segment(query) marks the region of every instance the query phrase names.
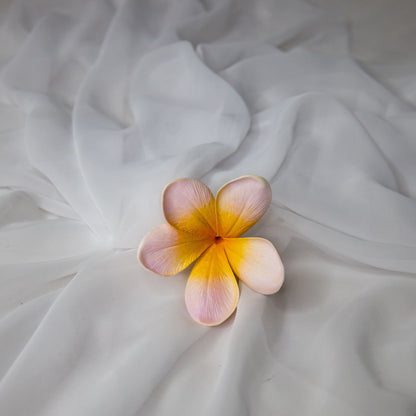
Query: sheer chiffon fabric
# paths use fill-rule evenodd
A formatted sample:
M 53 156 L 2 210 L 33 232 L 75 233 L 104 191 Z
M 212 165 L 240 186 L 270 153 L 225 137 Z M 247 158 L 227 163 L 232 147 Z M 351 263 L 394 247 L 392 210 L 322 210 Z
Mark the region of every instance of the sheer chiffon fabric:
M 392 46 L 380 30 L 378 42 L 371 42 L 377 24 L 373 22 L 361 30 L 349 32 L 347 22 L 336 13 L 298 0 L 214 1 L 175 0 L 103 1 L 13 0 L 3 8 L 0 28 L 0 414 L 7 416 L 265 415 L 412 416 L 416 411 L 416 118 L 415 73 L 416 51 L 409 51 L 407 60 L 400 61 L 416 28 L 413 18 L 400 27 L 396 13 L 391 18 L 400 29 Z M 246 235 L 267 238 L 278 248 L 285 266 L 286 283 L 277 295 L 261 296 L 242 284 L 237 312 L 218 328 L 201 327 L 188 317 L 183 297 L 189 270 L 172 277 L 156 276 L 140 267 L 135 257 L 138 244 L 148 230 L 164 222 L 159 195 L 168 181 L 189 176 L 205 182 L 215 193 L 226 181 L 247 174 L 264 176 L 272 185 L 273 202 L 266 216 Z M 377 15 L 381 26 L 390 16 L 384 1 Z M 371 53 L 386 40 L 386 53 Z

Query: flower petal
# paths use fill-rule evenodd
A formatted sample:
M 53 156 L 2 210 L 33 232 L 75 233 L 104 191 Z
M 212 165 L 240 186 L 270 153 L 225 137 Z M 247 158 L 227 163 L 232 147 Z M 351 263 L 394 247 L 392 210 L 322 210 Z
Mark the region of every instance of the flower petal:
M 239 296 L 239 290 L 237 281 L 229 264 L 224 251 L 223 244 L 213 244 L 196 263 L 187 282 L 185 293 L 185 301 L 188 311 L 193 319 L 199 323 L 210 326 L 217 325 L 226 320 L 234 311 L 238 302 Z
M 250 228 L 264 215 L 270 204 L 272 196 L 270 185 L 264 178 L 252 175 L 250 176 L 243 176 L 225 184 L 218 192 L 216 199 L 217 221 L 217 230 L 219 236 L 226 237 L 237 237 L 243 234 Z
M 234 272 L 245 284 L 255 291 L 264 294 L 272 294 L 278 291 L 282 285 L 284 280 L 284 269 L 279 255 L 272 243 L 265 239 L 261 238 L 232 238 L 230 239 L 224 239 L 224 246 L 227 257 Z
M 162 196 L 162 202 L 165 217 L 170 224 L 176 228 L 189 233 L 201 236 L 212 237 L 216 235 L 215 201 L 211 192 L 207 186 L 201 182 L 194 179 L 184 178 L 172 182 L 165 187 Z
M 147 269 L 158 274 L 166 276 L 175 274 L 183 270 L 196 259 L 208 248 L 212 241 L 196 236 L 182 232 L 168 224 L 164 224 L 151 230 L 143 239 L 138 249 L 137 256 L 140 263 Z

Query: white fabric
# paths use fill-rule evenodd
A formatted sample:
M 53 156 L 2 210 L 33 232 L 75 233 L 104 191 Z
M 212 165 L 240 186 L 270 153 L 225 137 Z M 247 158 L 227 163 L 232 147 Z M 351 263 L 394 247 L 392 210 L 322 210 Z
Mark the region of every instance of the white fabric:
M 416 4 L 411 1 L 314 1 L 322 7 L 296 0 L 144 0 L 106 1 L 14 0 L 3 4 L 0 31 L 0 373 L 0 416 L 268 415 L 413 416 L 416 411 L 416 70 Z M 208 328 L 192 322 L 182 300 L 188 271 L 167 279 L 154 275 L 137 265 L 135 250 L 145 232 L 164 221 L 160 206 L 160 192 L 166 183 L 180 177 L 198 177 L 215 191 L 225 182 L 245 174 L 263 175 L 273 188 L 273 206 L 249 234 L 270 239 L 280 251 L 286 270 L 286 281 L 280 293 L 266 298 L 241 285 L 241 300 L 234 316 L 220 327 Z

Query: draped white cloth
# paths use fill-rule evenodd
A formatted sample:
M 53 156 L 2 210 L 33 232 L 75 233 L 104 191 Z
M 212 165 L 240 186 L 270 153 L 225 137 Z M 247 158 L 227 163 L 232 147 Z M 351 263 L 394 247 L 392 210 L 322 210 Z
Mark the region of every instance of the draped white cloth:
M 0 48 L 0 416 L 31 416 L 260 415 L 413 416 L 416 410 L 416 30 L 414 1 L 336 2 L 337 8 L 321 7 L 298 0 L 142 0 L 108 1 L 12 0 L 1 7 Z M 165 221 L 159 204 L 163 185 L 181 176 L 201 179 L 215 192 L 224 182 L 246 174 L 262 175 L 272 184 L 273 203 L 265 217 L 248 234 L 270 239 L 280 251 L 286 270 L 286 282 L 278 294 L 265 297 L 242 285 L 238 311 L 222 326 L 210 328 L 198 325 L 187 315 L 183 298 L 188 270 L 168 279 L 146 271 L 137 264 L 136 249 L 145 232 Z

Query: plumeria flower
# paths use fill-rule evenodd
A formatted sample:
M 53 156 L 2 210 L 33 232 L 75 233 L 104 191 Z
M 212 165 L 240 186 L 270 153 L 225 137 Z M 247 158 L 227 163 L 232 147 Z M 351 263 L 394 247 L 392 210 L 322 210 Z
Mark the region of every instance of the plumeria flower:
M 284 269 L 280 258 L 275 248 L 268 240 L 261 238 L 241 238 L 265 213 L 271 203 L 271 187 L 265 179 L 257 176 L 243 176 L 227 183 L 219 190 L 215 199 L 207 186 L 198 180 L 186 178 L 174 181 L 167 185 L 162 194 L 162 206 L 167 223 L 152 229 L 143 239 L 138 250 L 138 260 L 147 269 L 160 275 L 169 276 L 180 272 L 197 259 L 186 285 L 185 294 L 185 301 L 187 309 L 192 318 L 199 323 L 210 326 L 218 325 L 227 319 L 235 310 L 240 295 L 236 276 L 253 290 L 263 294 L 273 294 L 279 290 L 284 280 Z

